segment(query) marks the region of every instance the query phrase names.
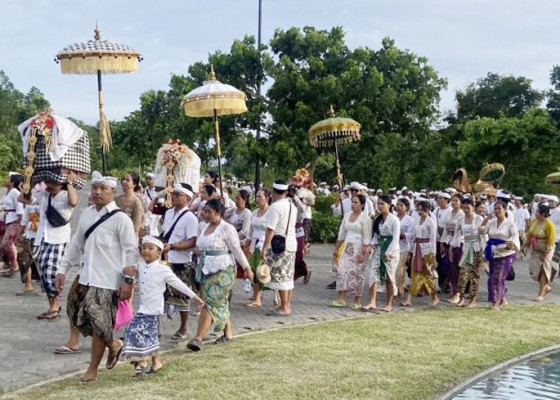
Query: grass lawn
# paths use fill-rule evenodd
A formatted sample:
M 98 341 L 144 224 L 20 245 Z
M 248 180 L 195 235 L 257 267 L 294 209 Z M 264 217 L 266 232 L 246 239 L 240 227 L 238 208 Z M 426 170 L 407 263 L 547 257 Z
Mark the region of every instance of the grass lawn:
M 486 308 L 466 309 L 445 308 L 418 312 L 399 311 L 387 315 L 371 316 L 281 330 L 237 338 L 235 342 L 225 345 L 207 344 L 202 352 L 192 353 L 186 350 L 163 355 L 164 369 L 157 374 L 131 378 L 132 367 L 124 362 L 112 371 L 102 370 L 96 383 L 85 385 L 79 383 L 79 376 L 6 397 L 12 399 L 267 399 L 432 399 L 474 374 L 503 361 L 559 342 L 560 305 L 539 305 L 534 306 L 511 306 L 495 313 Z

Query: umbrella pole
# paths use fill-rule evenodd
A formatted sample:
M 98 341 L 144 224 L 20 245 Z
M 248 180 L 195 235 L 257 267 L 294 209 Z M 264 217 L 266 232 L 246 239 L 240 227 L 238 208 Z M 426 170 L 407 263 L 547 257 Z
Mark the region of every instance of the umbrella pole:
M 218 160 L 218 167 L 219 181 L 221 196 L 223 196 L 222 183 L 221 161 L 221 149 L 220 145 L 219 126 L 218 120 L 217 111 L 218 110 L 214 109 L 214 131 L 215 135 L 216 145 Z
M 105 147 L 101 141 L 101 136 L 103 113 L 102 85 L 102 75 L 100 70 L 97 70 L 98 90 L 98 95 L 99 117 L 99 134 L 100 142 L 102 153 L 102 167 L 103 175 L 107 175 L 107 157 Z
M 339 156 L 337 139 L 335 138 L 334 142 L 335 146 L 336 166 L 336 175 L 337 173 L 336 179 L 340 189 L 342 190 L 342 181 L 341 170 L 339 160 Z

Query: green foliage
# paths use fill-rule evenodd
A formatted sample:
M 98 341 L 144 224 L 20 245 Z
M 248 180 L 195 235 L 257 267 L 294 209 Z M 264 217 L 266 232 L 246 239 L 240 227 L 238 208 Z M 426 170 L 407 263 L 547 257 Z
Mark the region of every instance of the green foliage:
M 335 242 L 338 235 L 338 232 L 342 217 L 333 215 L 331 207 L 336 202 L 336 197 L 334 194 L 329 196 L 317 196 L 315 200 L 315 205 L 311 222 L 310 242 L 331 243 Z
M 456 96 L 457 104 L 457 120 L 462 121 L 469 120 L 478 117 L 485 117 L 498 118 L 502 115 L 509 117 L 521 117 L 527 112 L 533 108 L 539 106 L 544 97 L 543 93 L 531 87 L 531 80 L 524 77 L 504 76 L 494 73 L 488 73 L 486 77 L 480 79 L 475 83 L 471 84 L 463 91 L 458 91 Z

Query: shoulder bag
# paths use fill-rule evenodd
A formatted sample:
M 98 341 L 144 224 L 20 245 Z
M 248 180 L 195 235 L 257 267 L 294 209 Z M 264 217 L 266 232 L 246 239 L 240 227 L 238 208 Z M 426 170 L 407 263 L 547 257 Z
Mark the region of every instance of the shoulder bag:
M 271 249 L 274 254 L 279 254 L 283 253 L 286 249 L 286 239 L 288 232 L 290 221 L 292 206 L 291 202 L 290 204 L 289 202 L 289 213 L 286 230 L 285 235 L 279 235 L 277 234 L 272 237 L 271 242 Z

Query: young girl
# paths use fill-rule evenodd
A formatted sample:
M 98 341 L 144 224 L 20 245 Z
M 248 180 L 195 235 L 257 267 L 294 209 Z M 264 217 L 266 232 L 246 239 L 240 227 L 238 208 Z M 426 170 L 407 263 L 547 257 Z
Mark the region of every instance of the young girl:
M 153 236 L 145 236 L 142 241 L 141 254 L 143 259 L 140 263 L 138 271 L 138 289 L 140 297 L 140 305 L 137 313 L 127 327 L 125 332 L 124 349 L 122 355 L 128 357 L 135 366 L 133 377 L 139 376 L 144 373 L 153 373 L 163 368 L 159 354 L 158 320 L 164 309 L 164 300 L 163 295 L 167 284 L 193 299 L 202 307 L 204 304 L 203 300 L 199 297 L 174 274 L 170 268 L 159 263 L 164 246 L 162 242 Z M 152 367 L 148 366 L 147 359 L 152 357 Z

